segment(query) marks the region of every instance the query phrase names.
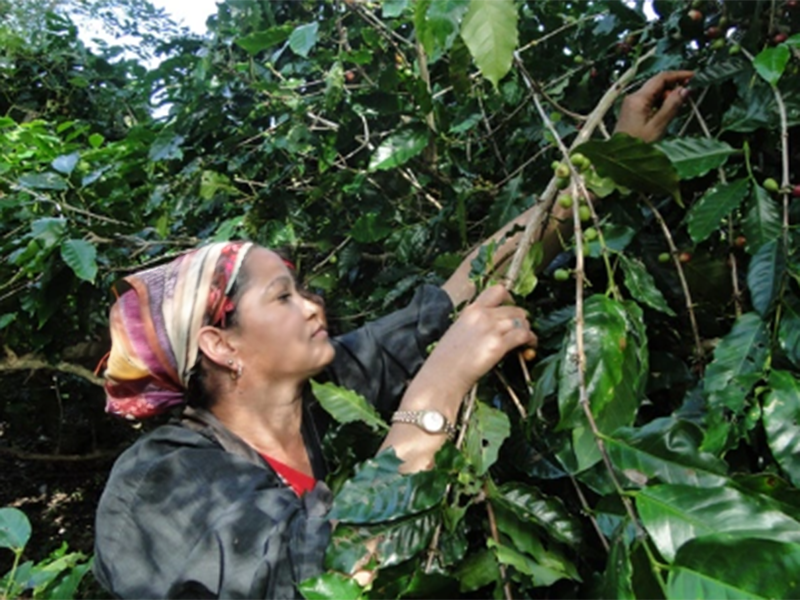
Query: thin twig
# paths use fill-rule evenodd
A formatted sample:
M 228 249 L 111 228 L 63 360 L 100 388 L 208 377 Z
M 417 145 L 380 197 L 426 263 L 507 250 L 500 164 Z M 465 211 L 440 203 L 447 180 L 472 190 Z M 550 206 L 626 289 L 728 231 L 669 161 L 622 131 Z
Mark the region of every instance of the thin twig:
M 7 355 L 6 359 L 0 362 L 0 373 L 8 372 L 21 371 L 51 370 L 66 373 L 80 377 L 96 385 L 103 386 L 103 379 L 98 377 L 91 371 L 83 366 L 70 363 L 63 361 L 56 363 L 50 363 L 34 355 L 29 354 L 21 357 L 17 357 L 6 349 Z
M 579 499 L 581 505 L 586 515 L 590 520 L 606 552 L 609 552 L 610 546 L 598 523 L 593 511 L 583 493 L 577 481 L 573 475 L 568 475 L 574 487 Z
M 500 547 L 500 542 L 499 533 L 493 508 L 487 496 L 487 498 L 485 502 L 491 535 L 495 543 Z M 510 584 L 507 577 L 507 572 L 504 564 L 500 563 L 499 566 L 500 575 L 503 582 L 503 589 L 506 600 L 512 600 L 513 596 Z M 486 495 L 486 491 L 484 488 L 484 492 Z
M 705 353 L 702 345 L 696 318 L 694 310 L 694 306 L 689 288 L 679 256 L 679 251 L 675 244 L 669 228 L 660 212 L 647 197 L 643 197 L 643 199 L 661 227 L 664 236 L 669 248 L 681 285 L 685 300 L 685 305 L 688 312 L 695 343 L 695 355 L 697 359 L 699 368 L 703 368 Z
M 740 317 L 743 311 L 742 306 L 742 295 L 739 287 L 737 258 L 734 249 L 733 211 L 728 216 L 728 240 L 729 244 L 728 261 L 731 271 L 734 306 L 736 317 Z M 714 139 L 705 121 L 696 104 L 690 97 L 690 106 L 705 136 L 709 139 Z M 721 183 L 726 185 L 727 181 L 726 173 L 721 165 L 718 169 L 718 176 Z
M 520 414 L 523 420 L 527 418 L 527 412 L 521 402 L 519 398 L 514 391 L 512 387 L 508 382 L 505 377 L 500 370 L 496 368 L 494 371 L 502 383 L 505 387 L 508 393 Z

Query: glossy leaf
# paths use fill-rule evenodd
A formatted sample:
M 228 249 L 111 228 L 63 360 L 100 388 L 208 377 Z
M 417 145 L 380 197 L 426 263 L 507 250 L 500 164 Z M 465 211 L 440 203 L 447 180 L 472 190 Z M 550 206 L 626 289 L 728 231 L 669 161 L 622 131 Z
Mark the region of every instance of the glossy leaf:
M 293 30 L 291 26 L 282 25 L 271 28 L 267 30 L 255 32 L 235 40 L 235 43 L 251 55 L 255 55 L 262 51 L 284 42 Z
M 584 350 L 586 358 L 585 382 L 591 411 L 601 433 L 611 433 L 619 427 L 632 424 L 638 407 L 640 396 L 645 386 L 648 367 L 647 342 L 640 309 L 632 303 L 620 303 L 601 295 L 594 295 L 587 299 L 584 306 Z M 558 398 L 560 418 L 557 430 L 572 429 L 573 447 L 579 470 L 584 470 L 599 461 L 601 457 L 580 402 L 579 383 L 576 358 L 577 346 L 576 330 L 573 324 L 563 350 L 560 368 Z
M 783 471 L 796 486 L 800 484 L 800 382 L 791 372 L 774 370 L 770 373 L 769 382 L 770 390 L 763 402 L 763 409 L 762 416 L 768 444 L 773 456 Z
M 364 422 L 375 431 L 380 429 L 388 431 L 389 427 L 381 418 L 373 406 L 367 403 L 366 399 L 354 391 L 338 386 L 331 382 L 321 383 L 312 380 L 311 384 L 313 393 L 324 409 L 339 423 L 348 423 L 358 421 Z
M 501 79 L 507 74 L 511 67 L 514 52 L 518 46 L 517 9 L 513 0 L 493 0 L 489 3 L 482 0 L 471 0 L 461 25 L 461 36 L 483 76 L 496 87 Z
M 429 511 L 386 523 L 358 525 L 350 524 L 338 524 L 332 535 L 331 542 L 326 552 L 326 566 L 331 569 L 351 575 L 363 567 L 371 551 L 375 560 L 383 567 L 390 567 L 401 563 L 420 553 L 428 547 L 439 520 L 435 511 Z
M 631 258 L 625 255 L 620 255 L 622 269 L 625 275 L 625 284 L 634 299 L 670 316 L 675 316 L 675 312 L 670 308 L 661 292 L 656 286 L 655 281 L 648 271 L 643 263 L 638 258 Z
M 319 22 L 312 22 L 296 27 L 289 36 L 289 46 L 295 54 L 306 58 L 317 41 L 317 35 L 319 27 Z
M 44 243 L 45 247 L 49 247 L 59 242 L 60 238 L 66 233 L 67 225 L 67 220 L 62 218 L 55 218 L 45 217 L 32 222 L 31 225 L 31 235 Z
M 588 141 L 575 149 L 589 158 L 599 175 L 613 179 L 617 184 L 641 193 L 670 195 L 681 205 L 681 198 L 677 171 L 666 155 L 656 147 L 631 136 L 617 133 L 607 141 Z
M 335 498 L 328 519 L 354 524 L 393 521 L 427 510 L 442 501 L 447 483 L 446 474 L 435 470 L 422 471 L 411 474 L 401 474 L 398 469 L 402 462 L 391 449 L 383 451 L 377 456 L 362 463 L 356 472 L 354 477 L 347 481 Z
M 768 334 L 761 319 L 756 313 L 746 313 L 739 318 L 730 331 L 718 344 L 714 352 L 714 359 L 707 367 L 704 385 L 704 392 L 711 396 L 717 394 L 719 398 L 727 398 L 722 393 L 732 384 L 735 377 L 757 373 L 763 369 L 767 354 Z M 738 400 L 735 404 L 725 399 L 724 404 L 732 410 L 741 410 L 741 405 Z
M 732 182 L 719 184 L 708 191 L 692 206 L 688 215 L 688 230 L 690 235 L 695 243 L 702 242 L 718 229 L 722 219 L 738 208 L 748 193 L 749 185 L 749 179 L 740 179 Z
M 795 366 L 800 368 L 800 301 L 794 296 L 784 296 L 778 334 L 778 338 L 782 349 Z
M 499 564 L 495 553 L 488 549 L 470 555 L 454 573 L 459 582 L 459 591 L 463 593 L 475 591 L 499 579 L 500 575 Z
M 722 486 L 726 480 L 727 464 L 712 455 L 699 450 L 703 437 L 702 431 L 691 423 L 670 418 L 659 418 L 639 428 L 622 427 L 604 440 L 613 466 L 641 487 L 655 478 L 659 482 L 703 486 Z
M 622 535 L 618 535 L 612 542 L 608 556 L 603 585 L 603 598 L 615 598 L 619 600 L 632 600 L 636 598 L 632 583 L 633 570 L 629 550 L 629 546 Z
M 505 413 L 482 402 L 476 402 L 465 440 L 464 449 L 465 455 L 479 476 L 485 474 L 492 465 L 496 462 L 499 450 L 503 442 L 510 435 L 510 421 Z
M 362 597 L 363 590 L 356 580 L 349 576 L 341 573 L 333 572 L 326 572 L 314 577 L 298 583 L 298 590 L 306 600 L 357 600 Z
M 57 171 L 67 176 L 71 174 L 80 159 L 80 155 L 77 151 L 72 153 L 60 156 L 52 161 L 51 166 Z
M 541 264 L 544 256 L 543 246 L 541 242 L 537 242 L 531 246 L 523 259 L 519 275 L 513 286 L 512 292 L 516 295 L 524 298 L 530 295 L 535 289 L 538 283 L 536 272 L 537 267 Z
M 745 218 L 742 226 L 743 232 L 746 237 L 748 251 L 753 254 L 763 245 L 779 238 L 782 226 L 779 208 L 772 196 L 760 185 L 754 185 L 749 199 Z
M 707 86 L 720 83 L 732 78 L 748 68 L 748 64 L 746 60 L 740 57 L 729 57 L 719 61 L 711 62 L 703 66 L 703 68 L 696 73 L 691 82 L 692 86 Z
M 517 551 L 509 546 L 495 542 L 493 539 L 487 539 L 487 545 L 494 550 L 499 563 L 513 567 L 518 571 L 532 578 L 533 587 L 540 587 L 549 586 L 562 579 L 574 579 L 567 569 L 556 563 L 542 564 L 525 554 Z
M 782 244 L 777 240 L 764 244 L 753 256 L 748 267 L 747 280 L 751 301 L 755 309 L 764 317 L 769 312 L 781 286 L 785 268 L 785 258 Z
M 461 21 L 469 6 L 471 0 L 426 0 L 422 1 L 418 0 L 415 4 L 415 30 L 418 38 L 422 43 L 425 50 L 433 62 L 441 53 L 450 49 L 460 30 Z
M 721 167 L 726 163 L 729 156 L 738 152 L 727 143 L 705 137 L 698 138 L 686 137 L 681 137 L 660 142 L 657 146 L 670 160 L 675 167 L 681 180 L 685 180 L 703 176 L 712 170 Z
M 355 223 L 351 231 L 352 238 L 361 243 L 370 243 L 382 240 L 392 233 L 393 229 L 390 222 L 383 218 L 378 214 L 371 211 L 360 216 Z
M 20 186 L 35 189 L 42 189 L 62 191 L 68 189 L 68 185 L 65 179 L 56 173 L 49 172 L 43 173 L 28 173 L 21 175 L 18 181 Z
M 690 540 L 678 552 L 667 582 L 667 600 L 679 600 L 690 598 L 698 600 L 771 599 L 777 598 L 790 599 L 800 599 L 800 545 L 773 540 L 732 538 L 725 535 L 713 535 Z M 754 568 L 754 557 L 766 567 Z
M 26 515 L 18 509 L 11 507 L 0 508 L 0 548 L 7 548 L 17 553 L 24 549 L 30 538 L 32 531 L 30 523 Z
M 571 546 L 575 547 L 580 544 L 582 537 L 581 527 L 564 505 L 558 498 L 546 496 L 534 487 L 518 482 L 510 482 L 494 488 L 490 488 L 489 496 L 493 503 L 511 512 L 522 521 L 540 527 L 550 537 Z
M 60 246 L 61 256 L 64 261 L 73 271 L 79 279 L 93 283 L 96 277 L 98 268 L 96 260 L 97 252 L 96 247 L 88 241 L 82 240 L 69 239 L 62 242 Z
M 405 129 L 386 138 L 378 147 L 370 159 L 369 170 L 372 171 L 393 169 L 406 163 L 419 154 L 427 147 L 429 138 L 428 132 L 420 129 Z
M 753 65 L 757 73 L 772 86 L 776 85 L 783 73 L 790 58 L 790 50 L 786 45 L 780 44 L 774 47 L 769 47 L 764 49 L 755 56 L 753 60 Z
M 663 485 L 645 488 L 637 493 L 636 504 L 642 523 L 661 554 L 667 561 L 672 562 L 681 546 L 690 540 L 705 535 L 725 533 L 738 538 L 754 537 L 796 543 L 800 543 L 800 523 L 779 510 L 765 497 L 747 494 L 730 487 L 699 488 L 682 485 Z

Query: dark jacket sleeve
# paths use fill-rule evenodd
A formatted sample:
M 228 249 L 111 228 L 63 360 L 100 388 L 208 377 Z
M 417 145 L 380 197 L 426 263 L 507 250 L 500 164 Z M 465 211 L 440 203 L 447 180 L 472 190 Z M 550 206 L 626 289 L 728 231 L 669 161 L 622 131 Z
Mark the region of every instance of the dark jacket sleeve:
M 449 326 L 453 305 L 448 295 L 440 288 L 429 284 L 418 289 L 409 306 L 333 340 L 337 355 L 328 370 L 329 377 L 337 384 L 356 391 L 367 398 L 386 419 L 398 404 L 408 382 L 418 371 L 428 354 L 428 346 L 442 336 Z
M 224 450 L 195 432 L 176 426 L 164 426 L 140 441 L 120 457 L 112 472 L 96 515 L 95 574 L 102 585 L 116 596 L 126 598 L 295 598 L 297 583 L 321 571 L 325 550 L 330 538 L 330 526 L 325 517 L 330 506 L 330 492 L 323 483 L 300 498 L 289 488 L 279 485 L 272 472 Z

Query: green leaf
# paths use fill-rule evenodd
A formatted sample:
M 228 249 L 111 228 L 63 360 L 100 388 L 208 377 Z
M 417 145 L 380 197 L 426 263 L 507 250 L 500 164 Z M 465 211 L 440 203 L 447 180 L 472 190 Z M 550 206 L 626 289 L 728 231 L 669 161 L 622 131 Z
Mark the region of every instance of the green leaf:
M 348 423 L 356 421 L 364 422 L 371 427 L 374 432 L 380 429 L 388 431 L 389 427 L 381 418 L 373 406 L 367 403 L 364 397 L 353 391 L 338 386 L 331 382 L 321 383 L 311 380 L 312 391 L 322 407 L 339 423 Z
M 426 130 L 409 128 L 401 131 L 390 136 L 383 141 L 372 155 L 369 166 L 369 171 L 388 170 L 402 165 L 421 153 L 428 146 L 429 134 Z
M 744 59 L 740 57 L 730 57 L 719 61 L 707 63 L 694 75 L 691 82 L 692 86 L 707 86 L 717 84 L 732 78 L 738 75 L 749 68 L 748 62 Z
M 284 42 L 289 36 L 293 29 L 290 25 L 281 25 L 266 30 L 252 33 L 235 40 L 235 43 L 251 55 L 255 55 L 264 50 L 276 45 Z
M 726 480 L 727 464 L 708 453 L 700 452 L 699 447 L 704 435 L 698 427 L 688 422 L 665 417 L 654 420 L 640 428 L 621 428 L 605 439 L 605 444 L 613 465 L 635 483 L 643 483 L 656 478 L 661 482 L 713 487 L 723 485 Z
M 770 373 L 769 382 L 770 390 L 763 402 L 762 416 L 768 444 L 775 459 L 796 487 L 800 484 L 800 383 L 794 375 L 786 371 L 774 370 Z
M 637 596 L 634 592 L 632 583 L 633 569 L 628 545 L 622 535 L 617 535 L 613 540 L 607 560 L 603 583 L 603 598 L 614 598 L 618 600 L 635 600 Z
M 738 208 L 748 193 L 749 183 L 748 179 L 740 179 L 733 182 L 720 184 L 710 189 L 692 206 L 688 216 L 688 230 L 690 235 L 695 243 L 702 242 L 712 234 L 719 226 L 722 219 Z
M 480 476 L 486 473 L 491 466 L 496 462 L 499 450 L 503 442 L 510 435 L 510 421 L 505 413 L 479 401 L 475 405 L 475 409 L 471 417 L 465 440 L 464 451 L 468 461 L 474 466 L 476 473 Z
M 705 137 L 699 138 L 686 137 L 662 141 L 656 145 L 670 160 L 675 167 L 681 180 L 685 180 L 703 176 L 712 170 L 723 166 L 730 155 L 738 152 L 727 143 Z
M 682 206 L 678 175 L 677 171 L 666 155 L 656 147 L 626 134 L 616 133 L 607 141 L 589 141 L 577 147 L 575 151 L 583 154 L 589 158 L 600 176 L 609 177 L 619 185 L 647 194 L 669 194 Z
M 459 582 L 459 591 L 463 593 L 475 591 L 499 579 L 500 577 L 499 565 L 495 553 L 488 549 L 486 549 L 471 555 L 455 570 L 454 575 Z
M 65 155 L 61 155 L 52 161 L 51 166 L 57 171 L 66 175 L 70 175 L 79 161 L 80 157 L 79 152 L 75 152 Z
M 392 222 L 383 217 L 379 213 L 373 212 L 369 212 L 362 215 L 357 219 L 350 232 L 354 240 L 361 243 L 370 243 L 379 241 L 385 238 L 393 232 Z
M 751 259 L 747 275 L 747 281 L 753 306 L 763 317 L 768 313 L 778 293 L 785 269 L 785 258 L 781 243 L 776 240 L 764 244 Z
M 785 295 L 783 298 L 783 309 L 779 326 L 778 337 L 781 347 L 789 359 L 796 367 L 800 368 L 800 302 L 796 297 Z
M 655 284 L 655 281 L 648 271 L 643 263 L 638 258 L 631 258 L 624 254 L 620 255 L 622 268 L 625 276 L 625 284 L 634 299 L 670 316 L 675 316 L 675 312 L 670 308 L 662 294 Z
M 512 291 L 514 294 L 523 298 L 529 296 L 537 286 L 538 280 L 536 273 L 536 268 L 541 264 L 544 254 L 543 246 L 541 242 L 537 242 L 531 246 L 523 259 L 520 269 L 518 277 L 514 284 Z
M 498 562 L 507 566 L 512 566 L 518 571 L 532 578 L 535 587 L 547 587 L 562 579 L 574 579 L 573 575 L 559 565 L 552 562 L 545 564 L 540 563 L 529 556 L 503 544 L 498 543 L 490 537 L 487 541 L 487 547 L 494 549 Z
M 442 53 L 450 49 L 459 32 L 461 21 L 469 6 L 471 0 L 418 0 L 415 4 L 415 17 L 414 24 L 417 37 L 422 43 L 431 63 L 438 59 Z
M 320 23 L 314 22 L 298 26 L 292 32 L 289 37 L 289 46 L 294 53 L 304 58 L 306 58 L 317 41 L 317 34 Z
M 402 462 L 395 454 L 393 448 L 383 451 L 374 458 L 364 462 L 357 468 L 355 476 L 346 482 L 334 499 L 328 518 L 346 523 L 359 524 L 395 521 L 414 514 L 428 510 L 442 501 L 448 481 L 447 473 L 436 470 L 429 470 L 406 474 L 400 473 L 398 469 Z
M 483 76 L 497 88 L 499 82 L 510 70 L 514 52 L 518 46 L 517 11 L 514 0 L 493 0 L 489 2 L 482 0 L 471 0 L 461 25 L 461 36 Z
M 770 128 L 770 116 L 775 110 L 775 103 L 774 96 L 769 87 L 758 80 L 759 85 L 754 86 L 745 96 L 737 99 L 723 116 L 723 131 L 731 131 L 745 133 L 752 132 L 762 128 Z
M 0 315 L 0 332 L 4 329 L 9 325 L 15 321 L 17 317 L 17 313 L 8 313 Z
M 735 378 L 745 375 L 759 373 L 763 370 L 767 354 L 768 335 L 762 319 L 756 313 L 746 313 L 735 322 L 731 330 L 718 344 L 714 352 L 714 360 L 707 366 L 704 382 L 704 393 L 710 397 L 709 401 L 713 408 L 718 404 L 715 400 L 720 399 L 719 404 L 738 412 L 743 408 L 744 397 L 735 397 L 723 393 L 735 383 Z M 730 401 L 735 398 L 735 402 Z
M 753 65 L 757 73 L 766 81 L 771 85 L 775 86 L 782 75 L 790 58 L 790 51 L 788 47 L 782 43 L 774 47 L 768 47 L 761 51 L 753 60 Z
M 0 548 L 7 548 L 16 553 L 21 553 L 25 547 L 29 540 L 32 532 L 30 523 L 26 515 L 18 509 L 11 507 L 0 508 Z
M 748 203 L 747 213 L 742 224 L 742 230 L 746 238 L 748 252 L 754 253 L 763 245 L 780 237 L 782 225 L 780 212 L 777 204 L 770 194 L 762 187 L 754 184 Z
M 232 184 L 230 178 L 224 174 L 209 170 L 203 170 L 201 174 L 199 193 L 200 197 L 205 200 L 211 200 L 219 192 L 236 194 L 238 191 Z
M 168 131 L 164 131 L 153 143 L 150 148 L 148 154 L 148 158 L 153 162 L 158 162 L 166 160 L 183 159 L 183 154 L 182 145 L 185 139 L 183 136 L 173 134 Z
M 381 9 L 383 18 L 394 18 L 400 16 L 405 10 L 411 0 L 384 0 L 381 4 Z
M 690 598 L 698 600 L 713 600 L 786 599 L 799 597 L 800 577 L 800 545 L 771 540 L 734 538 L 724 535 L 715 535 L 691 540 L 678 551 L 667 582 L 667 600 L 680 600 Z
M 90 146 L 95 149 L 101 146 L 105 140 L 104 136 L 98 133 L 93 133 L 88 137 L 88 141 Z
M 94 284 L 98 269 L 96 259 L 97 254 L 96 247 L 88 241 L 82 240 L 69 239 L 62 242 L 60 246 L 61 257 L 64 261 L 73 271 L 78 278 Z
M 67 181 L 58 174 L 49 172 L 43 173 L 26 173 L 19 177 L 18 182 L 20 186 L 33 189 L 46 189 L 63 191 L 68 189 Z
M 66 232 L 67 222 L 65 218 L 57 218 L 45 217 L 32 222 L 31 225 L 31 233 L 33 238 L 41 240 L 44 244 L 46 248 L 56 244 Z
M 356 580 L 349 576 L 338 572 L 326 572 L 298 583 L 298 590 L 306 600 L 357 600 L 361 598 L 363 590 Z
M 796 543 L 800 543 L 800 523 L 779 510 L 776 504 L 763 496 L 745 493 L 730 487 L 699 488 L 682 485 L 661 485 L 643 489 L 636 495 L 636 503 L 643 525 L 661 554 L 669 562 L 673 561 L 679 548 L 689 540 L 706 535 L 726 533 L 731 537 L 744 538 L 750 537 Z
M 521 482 L 515 482 L 511 481 L 497 487 L 489 486 L 489 497 L 497 506 L 509 511 L 524 523 L 538 526 L 550 537 L 571 546 L 576 547 L 582 542 L 582 529 L 580 523 L 558 498 L 547 496 L 534 487 Z
M 621 426 L 632 425 L 645 384 L 648 367 L 647 341 L 641 311 L 634 303 L 620 303 L 601 295 L 593 295 L 584 303 L 584 350 L 586 358 L 585 380 L 591 412 L 601 433 L 610 434 Z M 577 334 L 573 323 L 564 346 L 560 365 L 558 399 L 560 418 L 557 430 L 573 429 L 573 445 L 579 470 L 587 469 L 600 460 L 601 456 L 580 402 L 577 354 Z

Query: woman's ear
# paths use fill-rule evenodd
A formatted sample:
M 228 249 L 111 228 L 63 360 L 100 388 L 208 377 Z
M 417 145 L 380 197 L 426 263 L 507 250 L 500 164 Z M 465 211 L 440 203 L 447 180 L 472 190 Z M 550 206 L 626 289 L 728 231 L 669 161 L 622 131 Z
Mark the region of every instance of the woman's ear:
M 224 331 L 212 326 L 203 326 L 198 333 L 198 346 L 201 352 L 211 361 L 220 367 L 227 368 L 232 364 L 234 349 L 230 344 Z

